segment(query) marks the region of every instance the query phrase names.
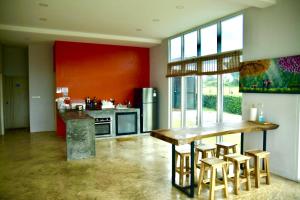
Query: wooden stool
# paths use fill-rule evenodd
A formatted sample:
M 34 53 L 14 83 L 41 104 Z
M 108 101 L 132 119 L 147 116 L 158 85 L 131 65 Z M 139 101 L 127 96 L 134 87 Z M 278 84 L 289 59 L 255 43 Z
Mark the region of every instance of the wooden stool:
M 207 183 L 206 179 L 205 181 L 204 178 L 204 174 L 205 170 L 211 170 L 210 184 L 209 199 L 214 199 L 214 194 L 215 190 L 223 189 L 225 194 L 226 199 L 228 196 L 227 174 L 226 170 L 226 166 L 227 162 L 223 160 L 214 157 L 212 158 L 206 158 L 201 160 L 201 168 L 198 185 L 199 186 L 198 190 L 198 194 L 199 196 L 201 191 L 202 185 L 203 183 Z M 223 184 L 216 186 L 216 170 L 220 168 L 222 168 L 223 176 Z
M 249 163 L 250 157 L 235 153 L 236 154 L 229 154 L 224 156 L 226 160 L 232 162 L 234 165 L 234 191 L 236 195 L 238 195 L 240 190 L 240 183 L 246 183 L 246 189 L 249 191 L 251 187 L 250 174 L 250 170 Z M 244 166 L 244 175 L 243 175 L 240 180 L 240 167 L 242 163 Z
M 214 146 L 203 144 L 196 146 L 195 151 L 195 163 L 194 161 L 195 165 L 194 172 L 195 181 L 198 181 L 196 180 L 198 176 L 197 175 L 197 170 L 198 166 L 200 169 L 200 165 L 197 166 L 199 158 L 200 151 L 201 153 L 201 157 L 200 159 L 208 158 L 208 157 L 210 153 L 211 157 L 215 157 L 216 147 Z
M 185 175 L 188 177 L 190 173 L 190 146 L 188 145 L 181 145 L 183 146 L 178 146 L 175 151 L 175 158 L 176 172 L 179 173 L 179 185 L 183 186 L 183 179 Z M 178 168 L 177 165 L 178 155 L 180 159 L 180 163 Z
M 255 181 L 255 187 L 258 188 L 260 184 L 260 178 L 265 177 L 266 177 L 266 184 L 269 185 L 270 185 L 270 178 L 269 161 L 269 157 L 270 153 L 262 150 L 250 150 L 245 152 L 245 155 L 249 156 L 254 158 L 254 169 L 252 168 L 251 167 L 250 171 L 254 171 Z M 260 168 L 260 164 L 261 160 L 263 160 L 264 166 L 264 170 L 261 170 Z
M 236 153 L 237 151 L 236 146 L 238 145 L 236 144 L 225 142 L 220 142 L 222 143 L 218 143 L 216 144 L 217 148 L 216 157 L 219 158 L 221 157 L 219 156 L 223 156 L 223 160 L 224 159 L 224 155 L 226 155 L 230 153 L 230 150 L 232 150 L 232 153 Z M 223 148 L 223 154 L 221 151 Z

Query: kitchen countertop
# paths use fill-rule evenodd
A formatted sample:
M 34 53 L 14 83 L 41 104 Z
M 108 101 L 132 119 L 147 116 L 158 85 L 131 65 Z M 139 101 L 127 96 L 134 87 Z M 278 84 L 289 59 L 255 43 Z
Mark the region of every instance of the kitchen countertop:
M 59 113 L 63 120 L 65 122 L 69 120 L 73 120 L 90 119 L 94 119 L 93 113 L 97 113 L 99 112 L 103 113 L 118 112 L 130 112 L 135 111 L 138 109 L 136 108 L 128 108 L 126 109 L 112 109 L 94 110 L 86 110 L 82 111 L 72 110 L 59 111 Z
M 62 117 L 63 121 L 74 120 L 89 119 L 93 119 L 93 117 L 92 117 L 84 111 L 69 110 L 67 111 L 59 112 L 61 117 Z

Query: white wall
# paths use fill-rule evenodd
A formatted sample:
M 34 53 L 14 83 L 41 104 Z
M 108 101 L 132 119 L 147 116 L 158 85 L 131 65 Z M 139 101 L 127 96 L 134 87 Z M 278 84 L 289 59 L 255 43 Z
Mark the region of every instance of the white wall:
M 252 8 L 245 11 L 244 16 L 244 47 L 243 52 L 244 60 L 253 60 L 263 58 L 270 58 L 300 54 L 300 42 L 299 38 L 300 34 L 300 1 L 296 0 L 278 0 L 276 5 L 263 9 Z M 276 123 L 280 125 L 279 129 L 273 131 L 269 131 L 267 142 L 267 150 L 271 152 L 271 172 L 296 181 L 298 178 L 299 126 L 299 117 L 300 95 L 284 94 L 249 94 L 243 93 L 243 115 L 244 119 L 248 119 L 248 109 L 252 103 L 263 103 L 266 120 Z M 245 135 L 245 149 L 262 148 L 262 134 L 255 134 L 251 135 Z
M 168 40 L 163 40 L 161 44 L 150 49 L 150 83 L 151 87 L 155 87 L 158 89 L 159 93 L 159 128 L 168 128 L 168 80 L 166 77 L 167 72 L 168 54 Z
M 29 94 L 30 116 L 30 132 L 55 131 L 55 103 L 54 101 L 55 87 L 54 80 L 55 82 L 53 67 L 53 44 L 41 44 L 30 44 L 29 47 Z

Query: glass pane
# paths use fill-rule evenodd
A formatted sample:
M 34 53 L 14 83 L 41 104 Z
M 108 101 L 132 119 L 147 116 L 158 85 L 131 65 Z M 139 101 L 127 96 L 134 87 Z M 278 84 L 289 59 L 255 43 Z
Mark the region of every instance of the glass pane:
M 185 78 L 186 84 L 186 127 L 196 127 L 197 125 L 197 77 L 193 76 L 189 77 L 187 77 Z
M 223 121 L 226 122 L 231 122 L 238 121 L 242 120 L 241 111 L 242 94 L 240 93 L 239 92 L 239 73 L 238 72 L 234 73 L 221 75 L 223 76 L 223 85 L 224 89 L 223 102 Z M 223 140 L 224 142 L 228 142 L 236 144 L 238 144 L 237 148 L 237 152 L 240 152 L 240 140 L 241 134 L 239 133 L 240 134 L 235 134 L 227 135 L 223 136 Z
M 181 37 L 177 37 L 177 38 L 172 39 L 170 43 L 170 52 L 171 50 L 170 59 L 171 61 L 180 60 L 181 58 L 181 50 L 182 46 Z
M 202 119 L 203 125 L 210 123 L 216 123 L 217 119 L 217 75 L 210 75 L 208 76 L 203 76 L 202 80 L 203 92 L 202 97 L 203 117 L 203 121 Z
M 222 22 L 221 25 L 222 32 L 221 35 L 222 37 L 221 42 L 222 40 L 221 45 L 222 49 L 221 50 L 222 52 L 227 51 L 229 51 L 243 48 L 243 15 L 240 15 L 238 16 Z
M 177 128 L 181 127 L 181 91 L 181 78 L 179 77 L 176 77 L 172 78 L 172 100 L 171 123 L 171 128 Z
M 187 58 L 192 57 L 196 57 L 197 55 L 197 31 L 196 31 L 189 33 L 185 35 L 184 36 L 184 57 Z
M 202 57 L 204 55 L 214 54 L 217 53 L 217 24 L 201 29 L 201 53 Z
M 242 94 L 240 93 L 239 92 L 239 74 L 237 71 L 236 73 L 224 74 L 223 77 L 224 92 L 223 101 L 223 121 L 226 122 L 238 121 L 242 120 L 241 113 Z

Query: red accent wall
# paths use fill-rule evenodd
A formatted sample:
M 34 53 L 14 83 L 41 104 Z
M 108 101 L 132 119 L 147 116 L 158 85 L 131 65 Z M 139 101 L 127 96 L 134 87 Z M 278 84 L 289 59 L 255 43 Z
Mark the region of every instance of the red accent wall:
M 58 115 L 60 114 L 57 114 L 57 126 L 56 135 L 59 137 L 64 138 L 62 139 L 66 140 L 66 125 L 62 118 Z
M 68 87 L 70 99 L 83 99 L 88 96 L 92 98 L 95 96 L 99 99 L 105 99 L 114 98 L 117 103 L 124 103 L 125 100 L 129 100 L 133 103 L 133 89 L 141 87 L 149 87 L 149 48 L 145 48 L 122 46 L 111 45 L 93 44 L 73 42 L 57 41 L 56 40 L 54 48 L 54 62 L 56 77 L 56 87 Z

